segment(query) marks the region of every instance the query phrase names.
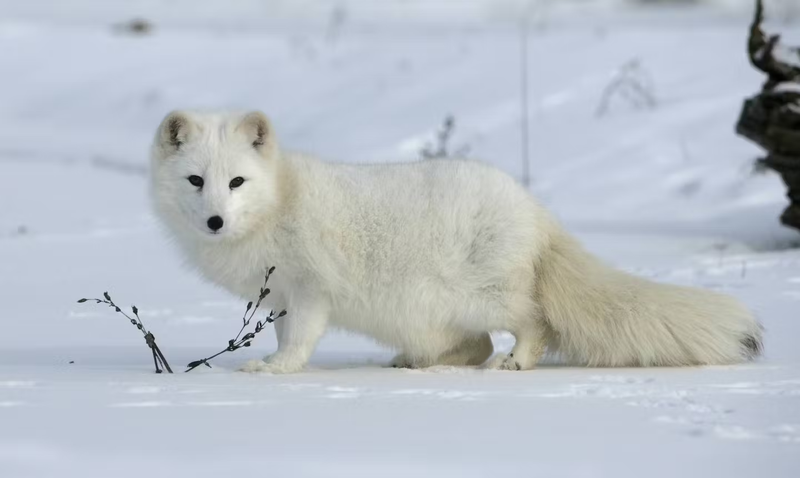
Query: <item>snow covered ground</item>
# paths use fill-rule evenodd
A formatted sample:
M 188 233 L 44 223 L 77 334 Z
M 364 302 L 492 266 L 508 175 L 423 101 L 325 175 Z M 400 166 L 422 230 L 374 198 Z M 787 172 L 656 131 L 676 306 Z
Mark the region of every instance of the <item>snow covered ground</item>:
M 290 477 L 497 476 L 506 473 L 554 477 L 800 477 L 800 268 L 800 235 L 776 224 L 785 200 L 779 178 L 749 171 L 759 150 L 732 133 L 742 98 L 756 91 L 762 80 L 747 63 L 744 49 L 749 3 L 727 0 L 687 9 L 636 9 L 621 1 L 550 2 L 532 13 L 535 25 L 530 34 L 532 188 L 594 252 L 625 269 L 663 281 L 706 287 L 737 295 L 756 311 L 766 327 L 766 357 L 749 365 L 679 369 L 582 369 L 549 364 L 525 373 L 443 368 L 411 372 L 381 368 L 392 354 L 360 337 L 335 332 L 324 339 L 307 372 L 290 376 L 252 376 L 233 372 L 237 364 L 275 349 L 274 336 L 259 337 L 255 348 L 220 357 L 212 370 L 157 376 L 138 332 L 111 311 L 74 301 L 109 290 L 120 303 L 136 303 L 174 368 L 216 351 L 237 331 L 242 304 L 185 271 L 150 217 L 146 192 L 146 151 L 154 128 L 168 110 L 180 107 L 260 108 L 273 118 L 284 145 L 345 162 L 411 160 L 448 113 L 456 117 L 455 145 L 469 144 L 472 154 L 519 177 L 519 33 L 513 24 L 525 1 L 420 2 L 246 1 L 219 2 L 175 1 L 4 1 L 0 2 L 0 289 L 0 478 L 47 477 L 219 476 L 223 474 Z M 603 118 L 594 115 L 604 89 L 620 66 L 637 57 L 653 81 L 658 107 L 643 111 L 617 100 Z M 146 37 L 121 33 L 111 25 L 138 15 L 151 19 L 156 29 Z M 341 28 L 330 30 L 336 5 L 346 6 Z M 800 40 L 796 27 L 773 21 L 790 39 Z M 495 347 L 508 350 L 513 340 L 499 333 Z

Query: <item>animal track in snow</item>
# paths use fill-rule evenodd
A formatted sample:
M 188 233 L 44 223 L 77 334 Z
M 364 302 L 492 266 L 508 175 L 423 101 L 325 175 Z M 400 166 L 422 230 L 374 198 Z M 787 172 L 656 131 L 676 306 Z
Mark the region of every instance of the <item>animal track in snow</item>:
M 735 394 L 758 395 L 781 396 L 800 396 L 800 379 L 787 379 L 783 380 L 766 382 L 740 382 L 725 384 L 720 384 L 712 385 L 713 388 L 720 389 L 726 393 Z
M 566 389 L 547 392 L 538 392 L 525 395 L 526 396 L 545 398 L 575 398 L 590 397 L 614 399 L 628 398 L 653 395 L 658 390 L 650 387 L 645 388 L 635 387 L 631 387 L 632 383 L 617 383 L 613 382 L 609 385 L 599 385 L 594 383 L 584 384 L 571 384 Z M 642 382 L 633 385 L 641 385 Z
M 766 434 L 751 430 L 729 421 L 735 410 L 701 400 L 696 389 L 677 389 L 651 385 L 655 380 L 645 378 L 629 377 L 617 375 L 597 375 L 589 378 L 596 383 L 572 384 L 562 390 L 527 395 L 544 398 L 603 398 L 613 400 L 624 399 L 623 403 L 627 406 L 659 410 L 662 414 L 653 417 L 653 421 L 663 424 L 677 426 L 680 431 L 694 437 L 712 437 L 729 440 L 746 440 L 763 438 Z M 750 390 L 763 384 L 746 382 L 724 385 L 732 390 Z M 786 442 L 795 438 L 787 428 L 781 436 Z
M 670 417 L 658 417 L 657 421 L 664 423 L 675 423 L 684 425 L 689 424 L 698 425 L 688 430 L 687 433 L 692 436 L 700 437 L 708 434 L 717 438 L 728 440 L 742 441 L 751 440 L 774 440 L 785 443 L 800 444 L 800 433 L 797 426 L 789 425 L 780 425 L 772 427 L 763 432 L 736 425 L 716 425 L 709 427 L 703 427 L 704 423 L 695 423 L 684 421 L 677 421 Z
M 664 415 L 656 417 L 655 421 L 660 423 L 680 425 L 688 428 L 686 434 L 698 437 L 707 435 L 726 440 L 774 440 L 790 443 L 800 443 L 800 429 L 793 425 L 787 424 L 777 425 L 766 430 L 757 430 L 729 422 L 734 410 L 699 401 L 693 394 L 675 397 L 671 400 L 663 399 L 656 401 L 657 407 L 671 409 L 676 415 Z M 800 379 L 787 379 L 778 381 L 762 382 L 738 382 L 706 386 L 719 393 L 742 394 L 773 396 L 800 395 Z

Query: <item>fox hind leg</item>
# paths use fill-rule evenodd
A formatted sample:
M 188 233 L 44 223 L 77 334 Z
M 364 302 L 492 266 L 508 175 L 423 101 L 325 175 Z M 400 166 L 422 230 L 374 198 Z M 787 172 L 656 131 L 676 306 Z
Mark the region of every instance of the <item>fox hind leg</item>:
M 475 366 L 483 364 L 493 353 L 493 344 L 489 333 L 467 335 L 444 352 L 435 357 L 416 355 L 405 353 L 400 353 L 390 362 L 390 366 L 396 368 L 424 368 L 437 365 L 458 366 Z
M 548 338 L 553 335 L 549 329 L 549 325 L 542 320 L 533 320 L 511 333 L 515 336 L 516 342 L 510 353 L 506 354 L 500 354 L 494 358 L 487 364 L 487 368 L 502 370 L 520 371 L 533 369 L 542 358 L 547 348 Z

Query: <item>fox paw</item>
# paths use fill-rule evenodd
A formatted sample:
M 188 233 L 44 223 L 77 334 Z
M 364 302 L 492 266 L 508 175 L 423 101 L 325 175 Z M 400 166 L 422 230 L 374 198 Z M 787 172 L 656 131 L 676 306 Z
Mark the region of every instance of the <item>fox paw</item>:
M 400 353 L 396 356 L 389 362 L 388 367 L 393 368 L 404 368 L 409 369 L 416 368 L 410 357 L 405 354 Z
M 512 371 L 520 371 L 529 369 L 531 367 L 525 367 L 523 363 L 514 356 L 513 352 L 508 354 L 499 354 L 488 361 L 485 367 L 488 369 Z
M 401 353 L 394 357 L 390 362 L 388 366 L 391 368 L 412 369 L 418 369 L 430 367 L 436 363 L 426 359 L 417 358 Z

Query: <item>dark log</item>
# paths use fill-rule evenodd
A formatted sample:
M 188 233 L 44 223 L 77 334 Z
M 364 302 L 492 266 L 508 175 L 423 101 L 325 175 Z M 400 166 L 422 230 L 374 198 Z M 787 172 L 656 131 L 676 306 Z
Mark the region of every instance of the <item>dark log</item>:
M 761 92 L 745 101 L 736 128 L 737 133 L 763 147 L 769 153 L 766 157 L 759 160 L 760 164 L 779 173 L 787 186 L 790 204 L 780 218 L 783 224 L 800 230 L 800 48 L 787 48 L 780 44 L 780 35 L 766 36 L 761 27 L 764 15 L 762 0 L 757 0 L 754 20 L 751 26 L 748 44 L 748 54 L 752 64 L 767 75 L 767 80 L 763 86 Z M 783 55 L 776 55 L 777 51 L 782 51 Z
M 798 64 L 787 63 L 775 57 L 775 50 L 781 47 L 779 34 L 767 36 L 761 28 L 764 17 L 763 0 L 756 0 L 756 7 L 754 19 L 750 29 L 750 34 L 748 42 L 748 54 L 751 62 L 755 67 L 768 75 L 768 83 L 778 84 L 783 82 L 794 81 L 800 79 L 800 48 L 787 48 L 788 55 L 794 54 L 797 58 Z

